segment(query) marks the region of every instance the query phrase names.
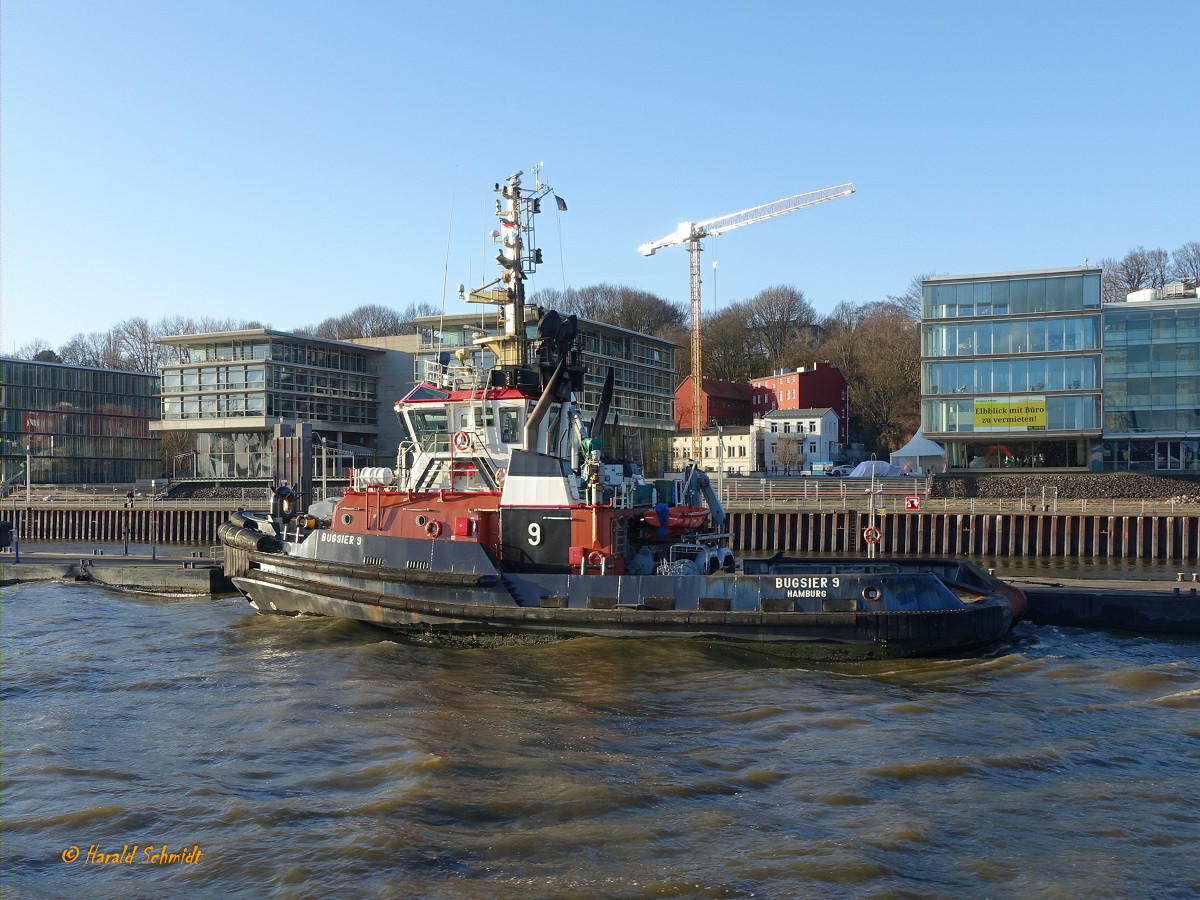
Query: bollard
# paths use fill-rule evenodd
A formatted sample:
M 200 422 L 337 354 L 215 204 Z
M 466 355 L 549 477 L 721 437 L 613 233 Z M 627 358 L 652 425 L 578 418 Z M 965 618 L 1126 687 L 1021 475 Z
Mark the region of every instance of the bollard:
M 1177 581 L 1179 582 L 1183 582 L 1184 580 L 1184 574 L 1186 573 L 1178 572 L 1177 575 Z

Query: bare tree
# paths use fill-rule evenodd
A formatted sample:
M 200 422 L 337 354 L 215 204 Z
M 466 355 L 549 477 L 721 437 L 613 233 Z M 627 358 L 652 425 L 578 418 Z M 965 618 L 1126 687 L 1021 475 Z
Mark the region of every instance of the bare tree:
M 778 285 L 763 290 L 746 302 L 747 324 L 753 330 L 771 370 L 783 364 L 786 355 L 797 344 L 811 345 L 816 318 L 815 311 L 800 289 L 787 285 Z
M 366 304 L 355 308 L 344 314 L 328 318 L 319 323 L 312 331 L 315 336 L 338 340 L 345 340 L 353 338 L 375 337 L 400 334 L 406 323 L 395 311 L 378 304 Z
M 130 371 L 149 373 L 157 372 L 160 366 L 169 360 L 168 349 L 157 341 L 166 335 L 161 323 L 153 327 L 144 317 L 133 317 L 117 324 L 112 330 L 122 363 L 122 367 Z
M 744 303 L 735 303 L 706 318 L 702 329 L 703 343 L 703 367 L 705 376 L 733 382 L 744 382 L 754 377 L 766 374 L 767 364 L 757 353 L 756 339 L 747 328 L 748 311 Z
M 858 372 L 851 385 L 854 409 L 862 429 L 873 437 L 884 450 L 898 449 L 915 432 L 920 422 L 919 396 L 920 390 L 920 327 L 891 304 L 876 304 L 855 332 L 860 347 Z
M 66 363 L 72 365 L 119 369 L 125 367 L 115 331 L 103 332 L 77 333 L 60 348 L 60 354 Z
M 344 314 L 328 318 L 316 325 L 295 329 L 297 333 L 337 340 L 347 340 L 357 338 L 395 336 L 416 333 L 410 322 L 417 317 L 438 315 L 439 308 L 429 303 L 411 303 L 401 312 L 379 304 L 367 304 L 359 306 Z
M 1161 289 L 1170 279 L 1171 267 L 1170 255 L 1163 249 L 1158 248 L 1146 252 L 1146 264 L 1149 269 L 1150 286 Z
M 243 320 L 230 318 L 194 317 L 177 315 L 161 319 L 156 325 L 156 329 L 164 336 L 172 336 L 217 333 L 268 327 L 256 320 Z
M 548 309 L 554 309 L 563 314 L 574 314 L 592 321 L 602 322 L 645 334 L 659 335 L 666 329 L 677 327 L 686 323 L 686 315 L 682 307 L 648 292 L 625 286 L 601 283 L 581 288 L 571 288 L 564 291 L 553 289 L 543 289 L 531 295 L 530 302 Z
M 1171 253 L 1172 265 L 1172 278 L 1195 285 L 1200 284 L 1200 242 L 1189 241 Z
M 842 301 L 821 322 L 822 339 L 816 350 L 816 355 L 837 367 L 852 385 L 860 369 L 859 356 L 860 344 L 856 337 L 857 330 L 865 317 L 864 305 Z
M 542 289 L 529 296 L 529 302 L 547 309 L 553 309 L 564 315 L 574 314 L 580 317 L 594 321 L 609 322 L 616 318 L 617 302 L 617 287 L 606 282 L 578 289 L 572 288 L 562 291 L 555 289 Z
M 1110 291 L 1118 295 L 1116 299 L 1123 299 L 1130 293 L 1150 287 L 1162 287 L 1166 282 L 1166 277 L 1169 266 L 1166 252 L 1159 249 L 1149 251 L 1140 246 L 1128 252 L 1120 261 L 1104 260 L 1104 264 L 1111 264 L 1111 272 L 1113 280 Z
M 193 453 L 196 449 L 196 432 L 167 430 L 160 433 L 160 457 L 163 470 L 173 477 L 178 469 L 180 474 L 196 475 L 194 468 L 194 457 L 188 458 L 183 455 Z M 177 466 L 176 457 L 184 457 Z
M 409 323 L 416 318 L 433 316 L 439 314 L 440 308 L 434 304 L 425 302 L 421 303 L 414 302 L 405 307 L 400 313 L 402 319 L 407 323 Z M 410 331 L 415 330 L 410 327 Z
M 657 337 L 675 344 L 674 359 L 674 369 L 675 387 L 679 386 L 686 377 L 691 374 L 691 362 L 690 329 L 681 325 L 666 326 L 658 332 Z
M 854 439 L 886 449 L 896 449 L 914 432 L 920 423 L 919 400 L 920 327 L 901 306 L 889 300 L 861 305 L 841 304 L 822 322 L 825 339 L 817 349 L 817 354 L 839 368 L 850 384 L 851 398 L 851 431 Z
M 1102 270 L 1101 281 L 1101 297 L 1102 303 L 1111 303 L 1124 301 L 1126 294 L 1117 272 L 1118 262 L 1115 258 L 1106 257 L 1099 260 L 1097 264 Z
M 783 435 L 778 438 L 774 445 L 775 464 L 783 469 L 785 475 L 790 475 L 794 468 L 798 473 L 803 467 L 806 461 L 806 454 L 804 453 L 802 441 L 793 435 Z
M 53 349 L 49 342 L 41 338 L 35 338 L 15 348 L 12 354 L 13 358 L 40 361 L 51 361 L 49 360 L 38 360 L 38 356 L 49 352 L 54 353 Z
M 923 282 L 927 279 L 944 273 L 928 272 L 914 275 L 911 279 L 904 293 L 897 295 L 888 295 L 887 299 L 903 311 L 907 316 L 915 321 L 921 321 L 923 313 Z

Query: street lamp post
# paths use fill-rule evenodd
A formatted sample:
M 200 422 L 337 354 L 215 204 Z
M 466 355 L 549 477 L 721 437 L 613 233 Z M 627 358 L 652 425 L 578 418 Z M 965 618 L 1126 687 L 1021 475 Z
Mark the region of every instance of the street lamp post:
M 879 529 L 876 524 L 877 506 L 877 500 L 882 494 L 882 487 L 876 487 L 875 469 L 872 465 L 870 486 L 867 491 L 868 495 L 868 529 Z M 867 540 L 868 557 L 874 559 L 877 555 L 877 541 Z
M 322 500 L 326 499 L 328 495 L 327 479 L 328 451 L 327 440 L 324 435 L 318 433 L 317 435 L 321 442 L 322 450 Z
M 157 531 L 157 517 L 155 507 L 155 503 L 157 491 L 157 481 L 152 478 L 151 483 L 150 512 L 150 527 L 152 551 L 152 560 L 156 559 Z
M 712 421 L 716 428 L 717 434 L 717 452 L 718 456 L 717 485 L 717 493 L 724 501 L 723 490 L 724 460 L 723 431 L 723 426 L 715 419 Z

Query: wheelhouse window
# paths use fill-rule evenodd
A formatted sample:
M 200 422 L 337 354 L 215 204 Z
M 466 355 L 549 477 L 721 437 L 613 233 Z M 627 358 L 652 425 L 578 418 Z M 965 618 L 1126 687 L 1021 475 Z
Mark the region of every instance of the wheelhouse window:
M 438 407 L 426 409 L 411 409 L 406 412 L 410 434 L 422 450 L 433 451 L 445 449 L 449 437 L 448 416 L 445 408 Z
M 499 411 L 500 433 L 500 441 L 506 444 L 514 444 L 518 442 L 519 438 L 522 414 L 522 409 L 517 407 L 502 407 Z

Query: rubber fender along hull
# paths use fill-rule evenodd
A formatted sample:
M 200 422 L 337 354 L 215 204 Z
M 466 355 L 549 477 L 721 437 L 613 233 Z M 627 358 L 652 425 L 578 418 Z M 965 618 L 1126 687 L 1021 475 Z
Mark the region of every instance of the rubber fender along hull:
M 1006 636 L 1014 618 L 1004 603 L 990 602 L 957 609 L 872 612 L 719 612 L 687 610 L 545 608 L 513 605 L 490 605 L 453 599 L 437 600 L 335 584 L 312 585 L 311 581 L 276 573 L 258 571 L 232 580 L 259 612 L 288 615 L 305 614 L 346 618 L 411 633 L 430 634 L 500 636 L 538 635 L 557 638 L 592 636 L 620 638 L 673 638 L 721 640 L 775 655 L 799 658 L 890 658 L 947 653 L 990 644 Z

